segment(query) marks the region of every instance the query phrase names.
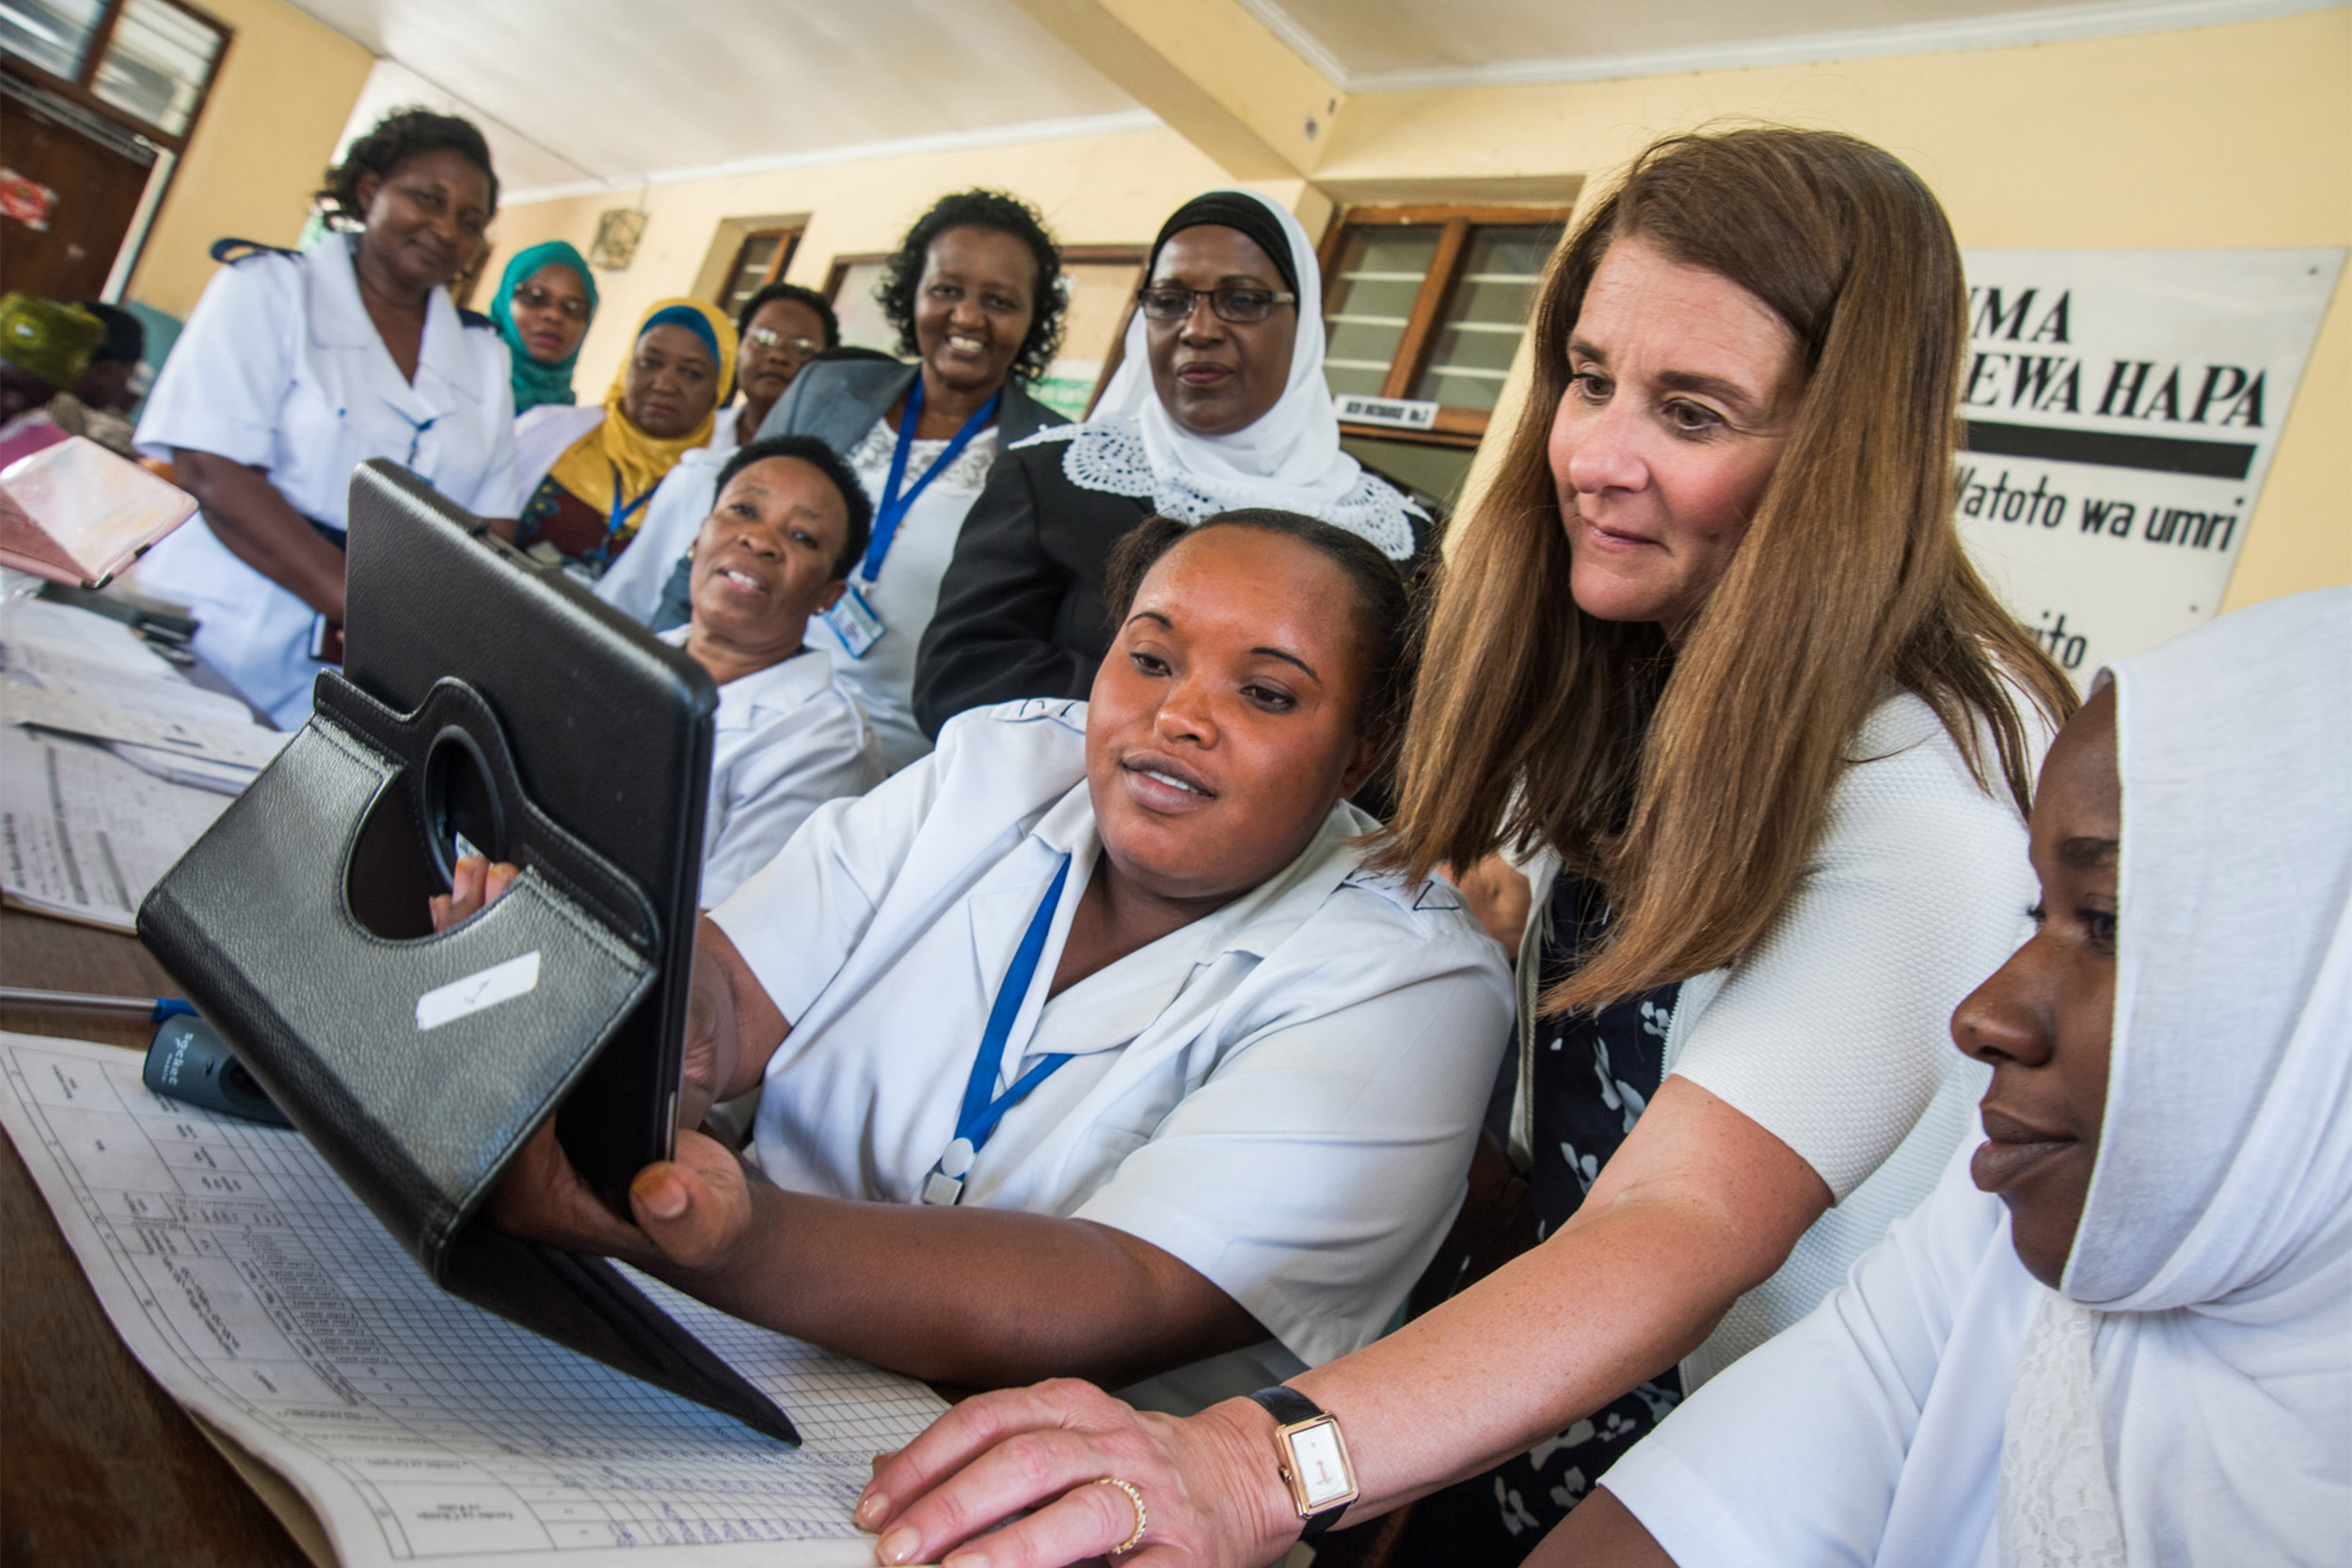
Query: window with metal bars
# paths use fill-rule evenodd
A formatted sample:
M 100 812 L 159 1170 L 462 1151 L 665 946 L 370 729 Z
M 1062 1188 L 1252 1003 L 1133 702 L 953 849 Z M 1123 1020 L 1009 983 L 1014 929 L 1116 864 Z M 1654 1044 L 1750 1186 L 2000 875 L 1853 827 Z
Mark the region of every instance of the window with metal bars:
M 1351 209 L 1325 245 L 1326 377 L 1335 395 L 1376 401 L 1378 420 L 1345 420 L 1354 429 L 1388 439 L 1471 447 L 1485 433 L 1521 339 L 1541 273 L 1570 215 L 1565 207 L 1413 206 Z

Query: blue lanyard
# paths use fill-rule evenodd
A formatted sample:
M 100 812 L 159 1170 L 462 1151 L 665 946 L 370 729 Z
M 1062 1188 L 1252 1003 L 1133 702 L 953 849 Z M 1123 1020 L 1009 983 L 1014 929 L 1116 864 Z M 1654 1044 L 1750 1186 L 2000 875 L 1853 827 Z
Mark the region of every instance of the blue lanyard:
M 624 482 L 616 466 L 614 471 L 612 506 L 609 517 L 609 529 L 599 551 L 609 554 L 613 542 L 628 525 L 630 519 L 649 502 L 654 493 L 650 488 L 633 502 L 624 505 Z
M 874 516 L 869 545 L 859 573 L 869 585 L 875 582 L 899 524 L 930 481 L 952 465 L 970 441 L 993 420 L 1001 396 L 1001 388 L 969 418 L 935 461 L 901 494 L 911 450 L 920 420 L 924 400 L 923 381 L 919 371 L 906 401 L 882 498 Z
M 1000 1070 L 1009 1036 L 1028 994 L 1070 868 L 1071 856 L 1065 851 L 1054 879 L 1022 940 L 995 998 L 963 1094 L 955 1137 L 922 1189 L 924 1202 L 951 1204 L 957 1201 L 973 1160 L 1009 1111 L 1072 1058 L 1068 1053 L 1045 1055 L 999 1097 L 990 1094 Z

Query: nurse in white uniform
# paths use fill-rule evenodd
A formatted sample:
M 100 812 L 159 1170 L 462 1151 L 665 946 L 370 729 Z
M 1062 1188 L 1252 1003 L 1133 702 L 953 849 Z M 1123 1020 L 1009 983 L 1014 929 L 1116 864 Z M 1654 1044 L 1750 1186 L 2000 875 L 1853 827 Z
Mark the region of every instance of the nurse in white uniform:
M 787 436 L 738 448 L 722 471 L 715 502 L 690 547 L 691 616 L 688 625 L 660 635 L 700 662 L 719 685 L 700 902 L 713 908 L 773 859 L 811 813 L 829 800 L 864 794 L 885 775 L 879 739 L 824 649 L 806 640 L 810 620 L 838 599 L 868 537 L 871 511 L 853 473 L 819 440 Z
M 143 453 L 167 461 L 204 511 L 151 551 L 137 574 L 146 593 L 188 606 L 202 624 L 196 649 L 284 728 L 307 719 L 316 671 L 340 657 L 347 497 L 352 468 L 371 457 L 402 463 L 461 505 L 487 517 L 510 518 L 517 509 L 509 354 L 488 319 L 459 312 L 445 286 L 477 253 L 498 193 L 486 146 L 475 127 L 457 118 L 413 110 L 389 118 L 353 146 L 325 193 L 336 216 L 364 228 L 331 234 L 307 255 L 262 249 L 222 269 L 206 288 L 146 404 L 135 437 Z
M 945 728 L 937 750 L 859 800 L 829 803 L 702 928 L 677 1158 L 639 1173 L 627 1225 L 580 1188 L 549 1128 L 532 1139 L 490 1203 L 493 1221 L 518 1234 L 627 1258 L 739 1316 L 902 1371 L 971 1387 L 1061 1372 L 1126 1379 L 1255 1345 L 1239 1377 L 1343 1354 L 1382 1332 L 1454 1215 L 1511 1007 L 1502 957 L 1446 886 L 1369 873 L 1357 839 L 1375 824 L 1344 799 L 1374 768 L 1393 723 L 1406 593 L 1394 567 L 1355 536 L 1292 514 L 1242 513 L 1197 525 L 1144 524 L 1123 547 L 1112 597 L 1123 623 L 1088 702 L 1039 701 L 975 710 Z M 753 1166 L 694 1130 L 706 1103 L 765 1083 Z M 482 866 L 468 862 L 459 912 L 479 907 Z

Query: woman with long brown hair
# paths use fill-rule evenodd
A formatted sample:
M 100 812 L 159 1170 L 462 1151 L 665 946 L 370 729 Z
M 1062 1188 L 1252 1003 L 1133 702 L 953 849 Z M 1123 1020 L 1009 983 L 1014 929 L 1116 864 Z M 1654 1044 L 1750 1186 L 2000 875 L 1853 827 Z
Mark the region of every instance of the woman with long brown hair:
M 1422 1499 L 1389 1560 L 1514 1561 L 1693 1383 L 1807 1310 L 1940 1173 L 1979 1085 L 1942 1042 L 1951 1008 L 2025 934 L 2024 810 L 2040 747 L 2074 704 L 2063 676 L 1992 596 L 1963 555 L 1950 511 L 1965 293 L 1950 228 L 1924 183 L 1887 152 L 1836 134 L 1762 128 L 1671 137 L 1645 150 L 1551 264 L 1532 328 L 1534 384 L 1494 484 L 1465 517 L 1426 635 L 1388 860 L 1401 869 L 1472 864 L 1509 847 L 1552 864 L 1521 951 L 1521 1035 L 1510 1141 L 1534 1193 L 1531 1248 L 1387 1338 L 1272 1388 L 1180 1421 L 1142 1415 L 1081 1384 L 1048 1385 L 969 1401 L 880 1471 L 859 1509 L 885 1560 L 1025 1564 L 1140 1548 L 1136 1563 L 1263 1563 L 1294 1539 Z

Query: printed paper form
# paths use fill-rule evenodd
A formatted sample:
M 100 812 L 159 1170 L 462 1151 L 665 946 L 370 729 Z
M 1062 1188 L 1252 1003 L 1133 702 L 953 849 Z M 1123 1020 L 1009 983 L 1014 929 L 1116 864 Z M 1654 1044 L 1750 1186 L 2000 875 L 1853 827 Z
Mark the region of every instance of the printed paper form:
M 13 679 L 0 685 L 0 721 L 153 749 L 239 766 L 249 775 L 272 760 L 292 736 L 288 734 L 251 723 L 239 704 L 190 686 L 177 688 L 153 680 L 97 686 L 55 682 L 38 686 Z M 179 701 L 181 691 L 208 701 L 202 706 Z M 223 721 L 215 717 L 219 703 L 230 703 L 234 710 Z M 155 692 L 176 700 L 170 703 L 157 702 Z
M 637 1284 L 789 1413 L 805 1441 L 798 1451 L 473 1308 L 434 1287 L 296 1133 L 216 1117 L 147 1091 L 135 1053 L 71 1041 L 0 1033 L 0 1125 L 4 1123 L 123 1340 L 166 1390 L 285 1475 L 314 1509 L 346 1567 L 401 1563 L 475 1568 L 526 1564 L 866 1564 L 873 1546 L 849 1521 L 873 1453 L 905 1444 L 946 1406 L 922 1386 L 739 1323 L 640 1275 Z
M 163 875 L 230 804 L 229 796 L 161 779 L 93 743 L 0 725 L 0 885 L 11 900 L 27 908 L 127 932 L 133 930 L 135 908 Z

